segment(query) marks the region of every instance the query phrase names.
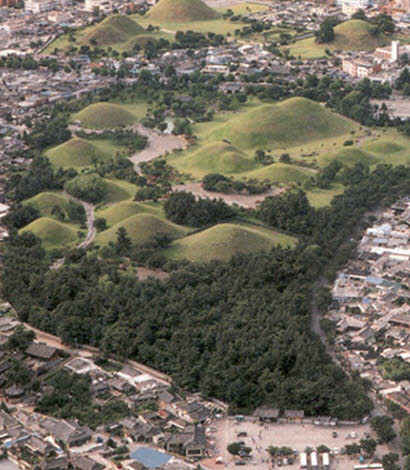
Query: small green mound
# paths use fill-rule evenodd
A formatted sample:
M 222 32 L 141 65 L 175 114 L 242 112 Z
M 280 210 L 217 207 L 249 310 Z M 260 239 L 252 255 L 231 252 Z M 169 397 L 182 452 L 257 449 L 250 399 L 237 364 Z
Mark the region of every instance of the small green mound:
M 99 162 L 107 160 L 110 156 L 110 153 L 101 151 L 101 149 L 91 142 L 84 139 L 76 137 L 47 151 L 46 154 L 50 161 L 55 167 L 69 168 L 78 168 L 91 166 L 95 162 Z
M 308 99 L 296 97 L 288 99 L 278 104 L 261 105 L 230 120 L 211 134 L 218 140 L 225 139 L 240 149 L 273 148 L 287 148 L 319 140 L 343 135 L 356 129 L 355 125 L 347 119 L 333 112 L 321 105 Z
M 162 219 L 152 214 L 141 213 L 132 216 L 116 224 L 111 228 L 100 233 L 96 239 L 96 243 L 103 245 L 108 244 L 110 241 L 115 242 L 117 237 L 117 232 L 120 227 L 124 227 L 132 241 L 137 244 L 143 244 L 153 240 L 156 235 L 165 234 L 174 239 L 186 235 L 187 229 Z
M 367 150 L 372 151 L 376 153 L 382 153 L 389 154 L 399 152 L 405 149 L 401 146 L 393 142 L 387 141 L 376 142 L 378 141 L 370 143 L 369 144 L 365 146 Z
M 77 234 L 76 229 L 68 225 L 47 217 L 43 217 L 34 221 L 22 229 L 20 233 L 31 232 L 36 236 L 41 239 L 46 249 L 59 248 L 71 244 L 77 240 Z
M 156 212 L 156 210 L 145 204 L 132 201 L 122 201 L 122 202 L 115 204 L 109 206 L 97 212 L 96 217 L 105 218 L 109 225 L 114 225 L 134 215 L 142 213 L 151 212 Z
M 145 30 L 133 20 L 124 15 L 115 14 L 106 18 L 98 24 L 92 27 L 87 31 L 82 40 L 83 43 L 91 44 L 94 43 L 100 46 L 106 46 L 128 41 L 134 36 L 145 33 Z
M 128 200 L 133 198 L 138 188 L 130 183 L 119 181 L 115 181 L 108 179 L 104 179 L 105 185 L 105 190 L 104 197 L 102 201 L 103 204 L 112 204 L 117 203 Z
M 125 109 L 120 105 L 100 102 L 100 103 L 91 104 L 73 116 L 73 121 L 80 121 L 82 126 L 86 128 L 97 129 L 108 129 L 126 126 L 135 123 L 137 119 L 133 114 Z
M 194 153 L 186 157 L 181 157 L 180 164 L 182 170 L 187 172 L 198 173 L 204 174 L 209 173 L 217 173 L 224 174 L 239 173 L 252 170 L 258 166 L 256 162 L 248 157 L 243 152 L 231 145 L 224 142 L 218 142 L 205 146 Z
M 42 192 L 31 198 L 25 201 L 24 200 L 24 205 L 28 205 L 38 210 L 42 217 L 51 217 L 52 213 L 53 207 L 58 206 L 62 209 L 66 209 L 68 205 L 68 199 L 62 195 L 57 193 L 47 192 Z
M 171 246 L 167 251 L 167 255 L 172 259 L 187 259 L 191 261 L 202 262 L 206 262 L 212 260 L 228 261 L 235 255 L 242 253 L 248 253 L 260 251 L 267 251 L 277 244 L 293 246 L 296 242 L 296 239 L 270 230 L 254 226 L 244 226 L 226 223 L 217 225 L 201 232 L 191 235 L 173 242 Z
M 297 166 L 279 163 L 275 163 L 248 173 L 247 176 L 251 178 L 255 178 L 261 180 L 268 180 L 275 183 L 281 183 L 286 184 L 292 182 L 298 183 L 306 181 L 310 177 L 315 176 L 315 172 L 306 168 L 298 167 Z
M 160 0 L 157 4 L 153 6 L 149 12 L 149 19 L 150 19 L 160 22 L 180 23 L 198 21 L 205 21 L 219 18 L 219 13 L 206 5 L 202 0 Z
M 324 166 L 328 164 L 332 161 L 338 159 L 344 166 L 354 166 L 355 164 L 360 162 L 366 165 L 370 166 L 374 164 L 377 164 L 380 160 L 372 155 L 360 149 L 356 148 L 347 148 L 319 157 L 320 164 Z

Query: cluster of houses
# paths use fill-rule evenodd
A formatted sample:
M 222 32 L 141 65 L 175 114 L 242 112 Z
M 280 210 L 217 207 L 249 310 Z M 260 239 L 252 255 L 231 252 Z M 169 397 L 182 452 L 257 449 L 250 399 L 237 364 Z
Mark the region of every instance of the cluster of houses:
M 126 445 L 132 454 L 124 456 L 123 467 L 133 470 L 143 470 L 143 464 L 133 457 L 132 451 L 144 446 L 150 449 L 159 449 L 176 462 L 181 462 L 178 468 L 183 468 L 183 459 L 196 460 L 207 455 L 210 448 L 206 425 L 216 416 L 221 418 L 228 406 L 219 402 L 203 401 L 199 395 L 184 397 L 171 386 L 168 376 L 134 363 L 120 364 L 115 362 L 114 372 L 99 366 L 91 353 L 75 351 L 34 340 L 25 350 L 16 352 L 10 345 L 10 339 L 21 326 L 20 322 L 7 314 L 0 317 L 0 395 L 3 401 L 0 411 L 0 442 L 5 456 L 23 468 L 45 470 L 65 470 L 69 468 L 80 470 L 100 470 L 116 467 L 117 453 L 114 449 Z M 71 374 L 86 375 L 92 379 L 90 387 L 94 402 L 102 404 L 112 399 L 119 399 L 127 404 L 130 414 L 117 421 L 91 429 L 70 418 L 62 419 L 43 415 L 33 411 L 42 395 L 51 390 L 46 378 L 62 368 Z M 17 361 L 29 371 L 30 377 L 41 384 L 33 391 L 28 384 L 10 384 L 10 373 Z
M 410 413 L 410 383 L 408 379 L 410 372 L 410 198 L 404 198 L 382 213 L 375 225 L 367 229 L 359 246 L 357 256 L 338 277 L 332 289 L 333 303 L 329 318 L 334 321 L 336 326 L 336 345 L 344 363 L 352 370 L 358 371 L 362 377 L 370 381 L 374 390 L 383 397 L 394 402 Z M 399 367 L 399 372 L 394 373 L 395 368 Z

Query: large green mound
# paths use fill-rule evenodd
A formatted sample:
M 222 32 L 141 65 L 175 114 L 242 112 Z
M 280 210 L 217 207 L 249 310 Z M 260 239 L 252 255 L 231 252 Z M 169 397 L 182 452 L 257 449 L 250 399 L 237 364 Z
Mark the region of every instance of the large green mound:
M 93 143 L 84 139 L 76 137 L 47 151 L 46 154 L 52 164 L 57 167 L 67 168 L 84 167 L 90 166 L 95 162 L 103 161 L 109 158 L 110 154 L 111 153 L 102 151 L 101 148 Z
M 132 201 L 122 201 L 122 202 L 115 204 L 109 206 L 99 211 L 95 216 L 105 218 L 109 225 L 114 225 L 128 218 L 137 214 L 149 212 L 157 212 L 153 208 L 145 204 Z
M 246 253 L 269 250 L 274 246 L 278 244 L 289 245 L 293 246 L 296 242 L 296 239 L 270 230 L 254 226 L 255 227 L 243 226 L 228 223 L 217 225 L 201 232 L 191 235 L 173 242 L 167 253 L 171 259 L 186 259 L 199 262 L 205 262 L 214 259 L 223 261 L 227 261 L 239 253 Z
M 213 133 L 214 138 L 228 140 L 231 144 L 243 149 L 270 148 L 280 148 L 284 149 L 319 140 L 342 135 L 356 129 L 355 125 L 347 119 L 331 111 L 320 104 L 304 98 L 292 98 L 277 104 L 261 105 L 230 120 Z
M 143 244 L 149 241 L 152 241 L 156 235 L 165 234 L 172 238 L 177 238 L 185 235 L 188 230 L 151 214 L 141 213 L 132 216 L 116 224 L 111 228 L 100 233 L 96 239 L 96 243 L 103 244 L 101 245 L 107 244 L 111 241 L 115 242 L 117 237 L 117 232 L 120 227 L 124 227 L 132 241 L 137 244 Z
M 335 38 L 333 42 L 329 43 L 333 48 L 343 50 L 372 50 L 386 43 L 386 38 L 380 35 L 374 36 L 370 31 L 373 25 L 363 20 L 352 19 L 336 26 L 334 30 L 335 32 Z
M 390 141 L 379 141 L 381 142 L 375 141 L 377 142 L 372 142 L 368 144 L 367 144 L 366 148 L 370 151 L 372 151 L 376 153 L 385 153 L 390 154 L 402 151 L 405 148 L 400 145 L 394 142 Z
M 107 129 L 120 127 L 130 125 L 136 122 L 136 117 L 130 112 L 125 109 L 120 105 L 109 103 L 96 103 L 88 106 L 73 116 L 73 121 L 80 121 L 83 127 L 99 129 Z
M 48 249 L 55 248 L 61 248 L 62 246 L 70 244 L 77 240 L 77 234 L 75 228 L 68 226 L 68 225 L 47 217 L 43 217 L 34 221 L 22 229 L 21 230 L 22 233 L 27 232 L 31 232 L 43 241 L 44 247 Z
M 377 164 L 380 160 L 374 156 L 369 153 L 358 148 L 347 148 L 325 155 L 324 155 L 319 158 L 321 165 L 327 165 L 332 161 L 338 159 L 344 166 L 354 166 L 355 164 L 360 162 L 366 165 L 370 165 Z
M 161 22 L 180 23 L 196 21 L 202 21 L 216 19 L 220 16 L 216 11 L 209 7 L 201 0 L 161 0 L 154 6 L 153 6 L 149 12 L 149 19 Z
M 83 37 L 82 42 L 95 43 L 98 45 L 103 46 L 111 45 L 127 41 L 137 35 L 145 33 L 144 29 L 134 21 L 125 15 L 115 14 L 106 18 L 98 24 L 90 28 Z
M 281 163 L 274 163 L 274 164 L 266 166 L 248 173 L 247 176 L 251 178 L 261 179 L 265 179 L 275 183 L 282 183 L 286 184 L 292 182 L 303 182 L 315 175 L 315 172 L 307 168 Z
M 52 217 L 52 211 L 55 206 L 59 206 L 61 209 L 65 209 L 68 205 L 68 199 L 60 194 L 49 192 L 42 192 L 31 198 L 24 201 L 24 205 L 28 205 L 38 210 L 42 217 Z
M 191 155 L 185 158 L 180 160 L 183 170 L 189 172 L 202 175 L 208 173 L 219 173 L 223 174 L 238 173 L 252 170 L 257 167 L 257 163 L 237 148 L 225 142 L 216 142 L 200 149 Z
M 132 184 L 125 181 L 115 180 L 104 178 L 105 187 L 105 191 L 104 196 L 102 203 L 105 204 L 113 204 L 128 200 L 134 198 L 137 187 Z

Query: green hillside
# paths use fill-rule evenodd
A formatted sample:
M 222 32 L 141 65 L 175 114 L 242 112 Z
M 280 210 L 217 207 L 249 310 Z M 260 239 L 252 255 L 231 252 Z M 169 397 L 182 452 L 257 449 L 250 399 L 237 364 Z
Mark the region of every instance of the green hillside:
M 77 232 L 75 228 L 71 226 L 47 217 L 43 217 L 34 221 L 22 229 L 21 228 L 21 233 L 30 232 L 42 240 L 43 244 L 46 249 L 59 248 L 63 247 L 65 245 L 73 244 L 77 239 Z
M 160 210 L 149 205 L 132 201 L 123 201 L 116 204 L 111 205 L 100 210 L 96 213 L 96 217 L 101 217 L 106 219 L 108 225 L 114 225 L 134 215 L 142 213 L 150 213 L 158 215 L 160 214 Z
M 277 244 L 294 246 L 296 239 L 274 231 L 255 226 L 238 225 L 226 223 L 227 224 L 220 224 L 203 231 L 178 240 L 174 241 L 166 253 L 171 259 L 187 259 L 191 261 L 204 262 L 215 259 L 223 261 L 227 261 L 233 256 L 240 253 L 247 253 L 259 251 L 267 251 Z
M 81 41 L 83 43 L 91 44 L 94 43 L 100 46 L 106 46 L 128 41 L 133 37 L 145 33 L 145 29 L 143 28 L 127 16 L 118 14 L 115 14 L 106 18 L 98 24 L 87 29 Z
M 49 192 L 42 192 L 31 198 L 26 200 L 23 204 L 28 205 L 38 210 L 42 217 L 51 217 L 53 207 L 58 206 L 63 210 L 67 208 L 68 202 L 67 198 L 61 194 Z
M 218 12 L 209 7 L 201 0 L 160 0 L 157 4 L 153 6 L 149 12 L 149 19 L 161 22 L 171 22 L 178 23 L 209 20 L 216 19 L 220 16 Z
M 105 186 L 105 192 L 102 204 L 113 204 L 132 199 L 134 197 L 138 187 L 126 181 L 110 179 L 104 178 Z
M 172 238 L 177 238 L 183 236 L 187 233 L 187 229 L 162 219 L 155 215 L 144 213 L 140 213 L 127 218 L 97 235 L 96 239 L 96 243 L 102 245 L 107 244 L 111 241 L 115 242 L 119 227 L 124 227 L 132 241 L 137 244 L 143 244 L 152 240 L 155 235 L 166 234 Z
M 276 149 L 283 149 L 345 134 L 353 130 L 357 127 L 349 120 L 331 111 L 320 104 L 304 98 L 291 98 L 278 104 L 261 105 L 230 120 L 211 135 L 218 140 L 225 139 L 240 149 L 255 149 L 259 148 Z
M 239 149 L 231 145 L 224 142 L 216 142 L 205 146 L 193 153 L 179 159 L 174 159 L 173 163 L 179 169 L 200 177 L 208 173 L 230 174 L 253 170 L 258 166 L 256 162 Z
M 245 176 L 262 180 L 269 180 L 275 183 L 281 183 L 286 184 L 292 182 L 304 182 L 308 178 L 315 175 L 315 172 L 309 169 L 298 166 L 280 163 L 274 163 L 274 164 L 266 166 L 256 170 L 247 173 Z
M 380 160 L 374 156 L 369 153 L 358 148 L 349 147 L 344 149 L 327 154 L 319 157 L 318 159 L 321 166 L 324 166 L 328 164 L 333 160 L 338 159 L 343 165 L 350 166 L 354 166 L 355 164 L 360 162 L 366 165 L 370 165 L 377 164 Z
M 99 129 L 107 129 L 125 126 L 133 124 L 137 121 L 137 117 L 131 112 L 120 105 L 111 103 L 105 103 L 102 102 L 98 103 L 92 104 L 75 114 L 72 118 L 73 121 L 80 121 L 82 126 L 86 128 Z
M 119 147 L 106 141 L 90 141 L 80 138 L 75 137 L 64 143 L 47 151 L 46 154 L 50 161 L 55 167 L 70 168 L 82 168 L 91 166 L 96 162 L 103 162 L 114 156 Z
M 351 19 L 338 25 L 334 28 L 335 38 L 333 42 L 319 44 L 315 42 L 315 37 L 305 39 L 298 41 L 290 46 L 290 53 L 297 57 L 307 58 L 305 59 L 320 57 L 326 55 L 325 50 L 328 49 L 332 51 L 337 50 L 346 50 L 360 51 L 358 50 L 371 51 L 378 47 L 385 45 L 388 41 L 384 35 L 380 35 L 376 36 L 370 33 L 372 25 L 366 21 Z

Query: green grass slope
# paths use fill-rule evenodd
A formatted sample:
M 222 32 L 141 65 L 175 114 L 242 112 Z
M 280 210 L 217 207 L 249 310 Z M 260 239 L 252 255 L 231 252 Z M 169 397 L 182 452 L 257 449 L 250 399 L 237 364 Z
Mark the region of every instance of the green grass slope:
M 22 229 L 21 228 L 21 233 L 27 232 L 31 232 L 36 236 L 41 239 L 45 249 L 60 248 L 65 245 L 69 245 L 77 240 L 77 233 L 75 228 L 71 226 L 47 217 L 43 217 L 34 221 Z
M 341 136 L 357 128 L 352 122 L 317 103 L 305 98 L 292 98 L 277 104 L 261 105 L 230 120 L 213 133 L 213 137 L 219 140 L 226 139 L 232 144 L 242 149 L 273 148 L 284 149 L 332 137 Z
M 128 218 L 137 214 L 144 213 L 150 213 L 154 214 L 159 215 L 160 211 L 146 204 L 136 202 L 132 201 L 123 201 L 116 204 L 111 205 L 100 210 L 96 213 L 96 217 L 101 217 L 106 219 L 108 225 L 114 225 Z
M 140 213 L 129 217 L 97 235 L 96 239 L 96 243 L 102 245 L 107 244 L 111 241 L 115 242 L 117 236 L 117 232 L 120 227 L 124 227 L 132 241 L 137 244 L 143 244 L 153 239 L 154 236 L 162 234 L 166 234 L 172 238 L 177 238 L 183 236 L 187 233 L 187 229 L 162 219 L 155 215 L 144 213 Z
M 187 259 L 191 261 L 203 262 L 214 260 L 228 261 L 232 256 L 242 253 L 246 253 L 269 250 L 277 244 L 294 246 L 296 239 L 264 228 L 253 226 L 244 226 L 227 223 L 217 225 L 201 232 L 191 235 L 173 242 L 170 248 L 165 253 L 172 259 Z
M 202 0 L 160 0 L 157 4 L 153 6 L 149 12 L 149 19 L 150 19 L 160 22 L 173 22 L 178 23 L 198 21 L 205 21 L 219 18 L 219 13 L 206 5 Z
M 81 42 L 89 44 L 95 41 L 98 46 L 106 46 L 128 41 L 133 37 L 145 33 L 145 29 L 143 28 L 127 16 L 118 14 L 115 14 L 106 18 L 98 24 L 88 29 L 84 35 Z
M 321 166 L 325 166 L 335 159 L 339 160 L 343 165 L 348 166 L 354 166 L 355 164 L 360 162 L 366 165 L 370 166 L 374 164 L 377 164 L 380 160 L 374 156 L 369 153 L 358 148 L 349 147 L 341 150 L 324 155 L 319 157 L 318 159 Z
M 42 217 L 51 217 L 51 214 L 53 207 L 58 206 L 63 209 L 67 208 L 68 203 L 68 199 L 64 196 L 60 194 L 51 192 L 42 192 L 31 198 L 24 201 L 23 205 L 28 205 L 38 210 Z
M 264 167 L 247 173 L 246 176 L 251 178 L 255 178 L 261 180 L 268 180 L 275 183 L 280 183 L 287 184 L 293 182 L 297 183 L 306 181 L 310 177 L 315 175 L 315 172 L 309 169 L 298 166 L 280 163 L 276 163 Z
M 135 115 L 120 105 L 111 103 L 101 103 L 103 102 L 90 105 L 74 115 L 72 119 L 74 121 L 80 121 L 83 127 L 95 129 L 107 129 L 120 127 L 134 124 L 137 120 Z
M 50 161 L 55 167 L 69 168 L 82 168 L 91 166 L 95 162 L 100 162 L 105 161 L 112 157 L 118 148 L 115 146 L 103 141 L 92 142 L 84 139 L 75 137 L 64 143 L 47 151 L 46 154 Z
M 258 166 L 256 162 L 248 157 L 244 152 L 233 146 L 224 142 L 216 142 L 205 146 L 187 156 L 175 161 L 177 168 L 183 171 L 194 174 L 196 176 L 202 176 L 208 173 L 233 174 L 253 170 Z

